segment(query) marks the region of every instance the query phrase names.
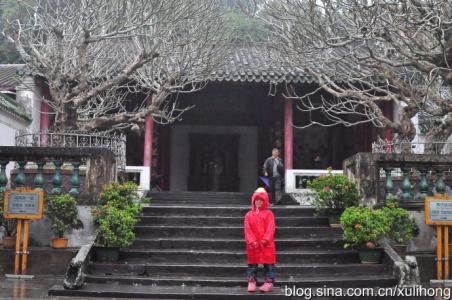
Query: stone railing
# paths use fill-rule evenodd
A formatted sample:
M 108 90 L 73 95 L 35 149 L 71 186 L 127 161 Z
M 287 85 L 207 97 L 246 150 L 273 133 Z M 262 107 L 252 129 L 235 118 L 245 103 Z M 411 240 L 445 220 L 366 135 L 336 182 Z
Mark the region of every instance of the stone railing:
M 400 140 L 396 138 L 389 140 L 383 139 L 379 137 L 377 140 L 372 143 L 372 153 L 394 153 L 399 154 L 403 153 L 422 154 L 430 154 L 447 155 L 452 154 L 452 143 L 444 142 L 426 142 L 416 141 Z
M 100 192 L 101 186 L 117 179 L 117 171 L 114 154 L 109 150 L 102 148 L 79 148 L 45 147 L 26 147 L 0 146 L 0 190 L 5 190 L 8 186 L 13 187 L 26 187 L 43 188 L 45 191 L 57 194 L 64 193 L 69 193 L 84 200 L 91 201 Z M 8 182 L 8 177 L 6 173 L 6 167 L 9 162 L 16 162 L 18 166 L 15 176 L 11 176 L 11 182 Z M 86 165 L 86 170 L 84 176 L 84 180 L 81 180 L 80 171 L 80 165 Z M 37 167 L 34 169 L 26 169 L 27 164 L 33 164 Z M 62 170 L 63 165 L 70 168 L 70 173 L 66 170 Z M 65 178 L 66 173 L 70 175 L 70 178 Z
M 447 186 L 451 179 L 450 172 L 452 169 L 452 154 L 400 154 L 358 153 L 344 161 L 344 174 L 357 181 L 361 194 L 364 195 L 364 202 L 374 204 L 383 203 L 388 195 L 392 195 L 396 196 L 401 204 L 407 208 L 422 208 L 424 198 L 428 195 L 447 193 L 451 189 Z M 400 174 L 400 176 L 394 176 L 394 174 Z
M 125 171 L 126 163 L 126 139 L 124 134 L 117 134 L 106 132 L 89 132 L 67 131 L 58 131 L 52 132 L 43 131 L 30 133 L 26 131 L 20 131 L 16 133 L 15 140 L 15 145 L 23 147 L 65 147 L 72 148 L 105 148 L 113 152 L 116 160 L 116 165 L 118 169 Z

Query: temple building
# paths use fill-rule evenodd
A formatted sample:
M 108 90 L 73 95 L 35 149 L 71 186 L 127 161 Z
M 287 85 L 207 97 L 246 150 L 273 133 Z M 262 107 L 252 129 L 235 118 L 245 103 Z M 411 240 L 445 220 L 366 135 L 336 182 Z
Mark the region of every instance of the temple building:
M 160 125 L 148 118 L 142 134 L 127 133 L 127 145 L 126 162 L 128 166 L 137 166 L 150 167 L 152 182 L 163 190 L 174 191 L 215 191 L 248 192 L 253 191 L 259 183 L 259 178 L 262 174 L 262 165 L 266 157 L 270 156 L 272 148 L 279 148 L 286 170 L 299 169 L 342 169 L 342 161 L 347 157 L 359 151 L 370 151 L 372 142 L 377 134 L 377 129 L 368 124 L 350 127 L 339 125 L 329 127 L 313 126 L 303 129 L 297 128 L 307 124 L 313 120 L 321 120 L 322 115 L 314 112 L 303 112 L 297 108 L 298 104 L 296 100 L 289 100 L 284 97 L 287 85 L 291 85 L 300 94 L 311 92 L 316 88 L 315 82 L 300 70 L 288 68 L 272 60 L 268 53 L 257 47 L 238 48 L 231 52 L 230 59 L 217 70 L 204 89 L 196 92 L 178 95 L 178 101 L 181 107 L 194 107 L 182 115 L 180 120 L 169 125 Z M 39 124 L 40 130 L 48 130 L 52 121 L 47 113 L 49 109 L 43 101 L 40 107 L 41 115 L 34 117 L 33 122 Z M 28 84 L 38 91 L 32 94 L 39 100 L 40 95 L 48 96 L 48 90 L 43 79 L 34 76 L 34 84 Z M 392 107 L 384 107 L 385 114 L 392 115 Z M 16 64 L 18 72 L 24 67 Z

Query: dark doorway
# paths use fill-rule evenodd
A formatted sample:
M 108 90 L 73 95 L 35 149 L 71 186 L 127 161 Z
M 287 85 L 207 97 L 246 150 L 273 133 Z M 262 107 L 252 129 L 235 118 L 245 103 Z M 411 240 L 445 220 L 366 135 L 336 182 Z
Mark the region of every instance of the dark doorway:
M 192 191 L 228 191 L 232 192 L 239 191 L 240 181 L 238 174 L 238 157 L 239 135 L 234 135 L 198 134 L 190 134 L 189 138 L 190 144 L 190 168 L 188 182 L 188 189 Z

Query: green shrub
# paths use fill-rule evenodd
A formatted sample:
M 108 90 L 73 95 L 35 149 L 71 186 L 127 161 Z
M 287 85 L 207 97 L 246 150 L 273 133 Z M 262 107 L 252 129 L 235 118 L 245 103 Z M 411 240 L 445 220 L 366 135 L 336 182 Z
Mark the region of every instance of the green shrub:
M 414 218 L 410 216 L 407 210 L 403 208 L 397 207 L 397 201 L 389 197 L 386 202 L 386 207 L 381 208 L 384 212 L 390 219 L 391 226 L 387 235 L 391 242 L 397 244 L 403 244 L 410 240 L 418 234 L 419 229 Z
M 365 206 L 359 206 L 357 207 L 348 207 L 342 214 L 340 220 L 343 231 L 343 236 L 345 243 L 345 247 L 354 246 L 360 247 L 365 246 L 371 247 L 376 245 L 378 240 L 389 232 L 391 227 L 391 219 L 385 211 L 380 209 L 376 210 Z
M 45 214 L 49 219 L 51 223 L 51 228 L 53 233 L 56 238 L 63 238 L 65 232 L 71 229 L 76 229 L 83 228 L 82 222 L 78 219 L 77 202 L 71 195 L 67 194 L 61 195 L 46 195 L 45 207 Z
M 318 177 L 307 183 L 308 188 L 312 190 L 314 198 L 312 203 L 316 210 L 320 214 L 339 214 L 348 207 L 357 206 L 360 196 L 355 182 L 349 180 L 345 175 L 337 174 L 332 174 L 331 169 L 328 169 L 328 175 Z
M 3 231 L 7 234 L 5 235 L 10 237 L 15 235 L 16 230 L 17 220 L 15 219 L 5 219 L 4 216 L 4 192 L 0 190 L 0 227 L 3 227 L 5 231 Z
M 142 203 L 148 202 L 148 198 L 140 197 L 138 193 L 138 187 L 134 182 L 119 183 L 115 182 L 105 186 L 97 199 L 97 205 L 91 210 L 94 217 L 94 222 L 97 227 L 98 239 L 98 243 L 103 246 L 110 247 L 123 247 L 128 246 L 132 243 L 135 236 L 134 231 L 134 227 L 138 221 L 142 210 Z
M 102 205 L 109 204 L 110 206 L 114 206 L 118 208 L 124 208 L 129 206 L 140 201 L 140 197 L 138 193 L 138 186 L 134 182 L 130 182 L 120 183 L 114 182 L 104 186 L 102 191 L 99 195 L 97 202 L 98 205 Z
M 99 244 L 108 247 L 122 247 L 129 246 L 133 241 L 135 237 L 133 229 L 138 220 L 136 216 L 140 209 L 137 204 L 128 208 L 121 209 L 111 206 L 104 209 L 101 216 L 97 220 L 98 224 Z

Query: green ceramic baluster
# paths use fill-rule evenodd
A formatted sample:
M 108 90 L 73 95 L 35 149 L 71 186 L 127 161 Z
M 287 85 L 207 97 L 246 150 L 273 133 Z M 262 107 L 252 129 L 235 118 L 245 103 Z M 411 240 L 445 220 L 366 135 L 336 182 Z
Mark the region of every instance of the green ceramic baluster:
M 423 201 L 425 198 L 429 193 L 429 185 L 427 177 L 428 168 L 419 168 L 420 174 L 420 181 L 419 185 L 420 189 L 420 193 L 417 195 L 416 200 L 421 201 Z
M 61 167 L 63 163 L 62 161 L 54 161 L 55 169 L 55 173 L 52 180 L 53 186 L 54 186 L 51 192 L 54 194 L 60 194 L 61 192 L 62 179 L 61 172 Z
M 435 184 L 436 189 L 436 193 L 439 194 L 445 194 L 446 188 L 444 180 L 444 175 L 443 170 L 440 169 L 436 171 L 437 175 L 436 186 Z
M 8 183 L 8 179 L 6 173 L 6 165 L 10 162 L 6 161 L 1 161 L 0 164 L 0 191 L 5 191 Z
M 16 188 L 17 187 L 23 187 L 25 186 L 26 178 L 25 171 L 25 167 L 27 163 L 27 161 L 18 161 L 19 169 L 18 173 L 15 179 Z
M 386 200 L 387 198 L 393 196 L 393 191 L 394 187 L 392 178 L 391 173 L 392 169 L 390 168 L 384 168 L 384 169 L 386 176 L 386 184 L 385 188 L 386 194 Z
M 40 161 L 36 162 L 37 166 L 38 166 L 37 171 L 37 173 L 34 180 L 34 187 L 36 188 L 43 189 L 44 185 L 44 179 L 43 172 L 43 168 L 46 163 L 45 161 Z
M 69 192 L 70 195 L 76 196 L 79 194 L 80 182 L 79 169 L 80 163 L 78 162 L 72 162 L 73 168 L 73 174 L 70 181 L 72 186 L 70 191 Z
M 410 172 L 410 168 L 401 168 L 401 169 L 403 173 L 402 190 L 403 192 L 401 197 L 403 201 L 410 201 L 412 200 L 411 187 L 410 178 L 409 180 Z

